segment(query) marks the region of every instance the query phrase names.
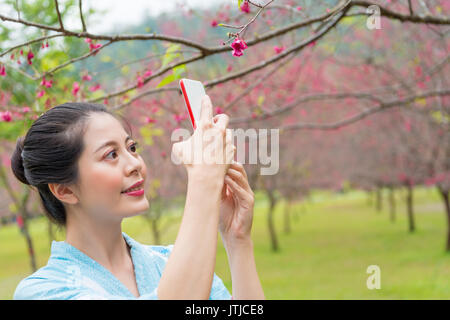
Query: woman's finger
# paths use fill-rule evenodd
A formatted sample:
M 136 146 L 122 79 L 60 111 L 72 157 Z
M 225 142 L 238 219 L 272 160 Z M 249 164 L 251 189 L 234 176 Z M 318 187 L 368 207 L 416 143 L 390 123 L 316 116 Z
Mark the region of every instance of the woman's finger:
M 236 170 L 242 173 L 246 179 L 248 179 L 247 174 L 242 164 L 238 162 L 234 161 L 233 160 L 231 167 Z
M 227 174 L 226 176 L 225 174 L 225 183 L 226 183 L 230 186 L 231 190 L 235 193 L 237 197 L 245 201 L 251 202 L 252 201 L 251 196 L 247 190 L 246 190 L 241 186 Z

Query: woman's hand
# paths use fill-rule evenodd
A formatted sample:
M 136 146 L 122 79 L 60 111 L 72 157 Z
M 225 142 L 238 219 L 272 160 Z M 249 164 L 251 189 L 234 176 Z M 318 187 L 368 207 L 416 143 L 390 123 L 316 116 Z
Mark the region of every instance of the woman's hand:
M 189 139 L 179 142 L 173 144 L 172 152 L 176 159 L 185 165 L 189 178 L 201 179 L 201 181 L 216 182 L 222 186 L 224 176 L 233 159 L 236 148 L 232 142 L 231 135 L 231 131 L 226 129 L 230 118 L 225 114 L 219 114 L 212 118 L 212 104 L 210 99 L 207 95 L 202 98 L 202 106 L 200 120 L 195 131 Z
M 232 246 L 242 242 L 251 241 L 251 230 L 253 217 L 254 199 L 254 194 L 249 184 L 246 172 L 242 164 L 233 161 L 225 176 L 224 185 L 222 191 L 219 222 L 219 229 L 225 246 Z

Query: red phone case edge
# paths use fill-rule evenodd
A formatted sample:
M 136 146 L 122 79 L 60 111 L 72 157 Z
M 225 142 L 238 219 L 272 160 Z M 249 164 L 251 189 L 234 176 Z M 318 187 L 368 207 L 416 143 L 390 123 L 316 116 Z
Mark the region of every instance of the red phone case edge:
M 194 130 L 196 129 L 196 125 L 192 110 L 189 102 L 185 87 L 183 80 L 182 78 L 180 81 L 180 85 L 182 90 L 183 96 L 185 100 L 186 105 L 188 109 L 189 114 Z

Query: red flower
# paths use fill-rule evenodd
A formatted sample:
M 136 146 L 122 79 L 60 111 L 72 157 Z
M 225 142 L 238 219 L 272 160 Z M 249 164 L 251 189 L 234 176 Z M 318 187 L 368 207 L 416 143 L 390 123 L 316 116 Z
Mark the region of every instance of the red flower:
M 3 121 L 9 122 L 12 121 L 12 116 L 10 111 L 6 111 L 4 112 L 0 112 L 0 119 Z
M 34 55 L 31 50 L 30 50 L 27 55 L 28 64 L 30 64 L 31 66 L 32 62 L 31 60 L 34 58 Z
M 144 74 L 144 78 L 150 77 L 152 75 L 152 71 L 151 70 L 147 70 Z
M 72 95 L 76 96 L 80 88 L 79 84 L 77 83 L 79 82 L 74 82 L 73 84 Z
M 89 91 L 94 92 L 100 89 L 101 87 L 101 85 L 100 84 L 96 84 L 96 85 L 90 87 L 89 90 Z
M 150 123 L 156 123 L 156 119 L 152 118 L 147 116 L 145 119 L 145 121 L 147 124 Z
M 233 43 L 230 45 L 233 49 L 232 55 L 238 57 L 243 55 L 243 50 L 247 49 L 247 46 L 244 40 L 243 40 L 238 37 L 236 37 Z
M 283 46 L 280 47 L 276 46 L 275 45 L 274 49 L 276 53 L 277 54 L 282 53 L 280 52 L 284 51 L 285 47 Z
M 250 9 L 248 1 L 245 1 L 241 6 L 241 11 L 245 12 L 246 13 L 250 13 Z
M 44 78 L 46 77 L 44 77 L 40 84 L 41 85 L 47 87 L 47 88 L 51 88 L 52 86 L 52 80 L 48 81 Z
M 142 76 L 138 76 L 137 79 L 137 87 L 139 88 L 143 87 L 144 83 L 144 78 L 143 80 Z
M 38 92 L 36 96 L 38 98 L 40 98 L 45 94 L 45 90 L 42 90 Z
M 92 80 L 92 77 L 88 74 L 86 74 L 82 76 L 82 80 L 84 81 L 88 81 Z

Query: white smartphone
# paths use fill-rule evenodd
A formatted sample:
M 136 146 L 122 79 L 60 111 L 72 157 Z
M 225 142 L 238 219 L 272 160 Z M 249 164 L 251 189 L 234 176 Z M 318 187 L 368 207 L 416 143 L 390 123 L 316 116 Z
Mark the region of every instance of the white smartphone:
M 206 94 L 203 84 L 199 81 L 184 78 L 179 81 L 180 87 L 184 98 L 185 104 L 189 114 L 194 131 L 200 120 L 201 108 L 201 103 L 202 99 Z

